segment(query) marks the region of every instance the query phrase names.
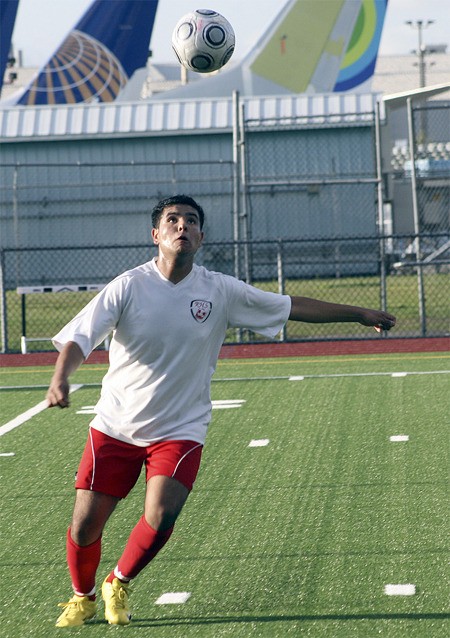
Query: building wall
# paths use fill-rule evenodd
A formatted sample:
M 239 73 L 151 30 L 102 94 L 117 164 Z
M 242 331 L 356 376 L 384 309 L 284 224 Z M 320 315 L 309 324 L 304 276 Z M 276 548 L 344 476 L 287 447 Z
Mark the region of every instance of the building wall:
M 15 143 L 11 142 L 3 144 L 2 247 L 83 246 L 139 243 L 150 238 L 150 209 L 162 197 L 181 192 L 188 193 L 199 199 L 207 212 L 206 234 L 210 241 L 225 241 L 233 238 L 233 203 L 232 136 L 231 132 L 218 134 L 160 136 L 103 139 L 55 140 Z M 327 184 L 329 180 L 351 180 L 374 178 L 373 133 L 371 127 L 354 127 L 253 131 L 247 134 L 247 178 L 252 210 L 250 231 L 253 238 L 264 240 L 273 237 L 313 237 L 373 233 L 375 216 L 373 185 L 351 183 Z

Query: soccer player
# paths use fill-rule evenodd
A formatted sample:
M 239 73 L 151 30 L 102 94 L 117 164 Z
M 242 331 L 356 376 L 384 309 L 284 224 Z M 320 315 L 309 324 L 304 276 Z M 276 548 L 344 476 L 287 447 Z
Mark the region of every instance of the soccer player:
M 104 527 L 120 499 L 125 498 L 135 484 L 144 464 L 147 479 L 144 512 L 131 533 L 121 556 L 102 584 L 106 621 L 117 626 L 130 623 L 128 595 L 129 584 L 166 544 L 196 478 L 211 413 L 210 384 L 227 327 L 247 328 L 273 339 L 287 320 L 310 322 L 356 322 L 386 330 L 395 325 L 395 317 L 382 311 L 260 291 L 230 276 L 210 271 L 193 263 L 203 239 L 204 212 L 194 199 L 179 194 L 159 202 L 152 211 L 152 238 L 159 251 L 156 258 L 115 278 L 72 320 L 53 339 L 59 354 L 47 395 L 48 406 L 69 407 L 69 377 L 95 348 L 112 332 L 108 368 L 75 481 L 76 495 L 73 515 L 66 542 L 67 558 L 74 594 L 69 601 L 60 605 L 64 610 L 56 622 L 58 627 L 80 626 L 96 614 L 95 579 L 101 555 L 101 540 Z

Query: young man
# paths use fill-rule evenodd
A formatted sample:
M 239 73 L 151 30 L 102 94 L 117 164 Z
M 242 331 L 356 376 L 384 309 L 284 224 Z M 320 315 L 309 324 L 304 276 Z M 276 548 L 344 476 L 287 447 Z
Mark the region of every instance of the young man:
M 69 407 L 69 378 L 94 348 L 112 332 L 109 369 L 103 380 L 101 394 L 76 479 L 76 497 L 72 520 L 67 536 L 67 559 L 74 593 L 57 622 L 58 628 L 81 625 L 96 614 L 95 578 L 100 559 L 102 530 L 118 502 L 133 488 L 144 464 L 147 482 L 144 512 L 131 534 L 116 566 L 104 580 L 102 587 L 106 618 L 110 624 L 124 625 L 129 623 L 128 584 L 154 557 L 167 542 L 197 475 L 204 441 L 211 415 L 210 384 L 227 327 L 248 328 L 269 337 L 275 337 L 287 320 L 314 322 L 352 321 L 386 330 L 395 325 L 395 318 L 386 312 L 264 292 L 226 275 L 209 271 L 194 264 L 194 257 L 202 242 L 204 215 L 202 208 L 190 197 L 179 195 L 161 201 L 152 212 L 152 237 L 159 255 L 151 261 L 124 273 L 111 282 L 68 324 L 54 338 L 54 344 L 60 352 L 47 396 L 49 406 Z

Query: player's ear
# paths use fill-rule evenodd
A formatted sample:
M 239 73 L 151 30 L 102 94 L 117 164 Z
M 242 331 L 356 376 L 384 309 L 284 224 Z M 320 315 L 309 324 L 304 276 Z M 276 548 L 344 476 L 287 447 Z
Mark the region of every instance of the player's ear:
M 151 229 L 151 233 L 152 239 L 154 244 L 157 245 L 159 244 L 158 234 L 158 228 L 153 228 Z

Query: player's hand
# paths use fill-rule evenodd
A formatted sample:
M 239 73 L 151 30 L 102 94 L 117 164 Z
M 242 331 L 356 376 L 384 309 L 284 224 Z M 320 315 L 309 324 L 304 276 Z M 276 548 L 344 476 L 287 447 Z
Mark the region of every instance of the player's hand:
M 52 381 L 47 392 L 46 398 L 48 403 L 48 407 L 58 407 L 65 408 L 69 407 L 70 403 L 69 398 L 69 391 L 70 387 L 67 380 L 52 380 Z
M 379 332 L 386 330 L 387 331 L 394 327 L 396 323 L 396 317 L 384 311 L 365 309 L 362 317 L 360 321 L 361 324 L 367 326 L 373 326 L 376 331 Z

